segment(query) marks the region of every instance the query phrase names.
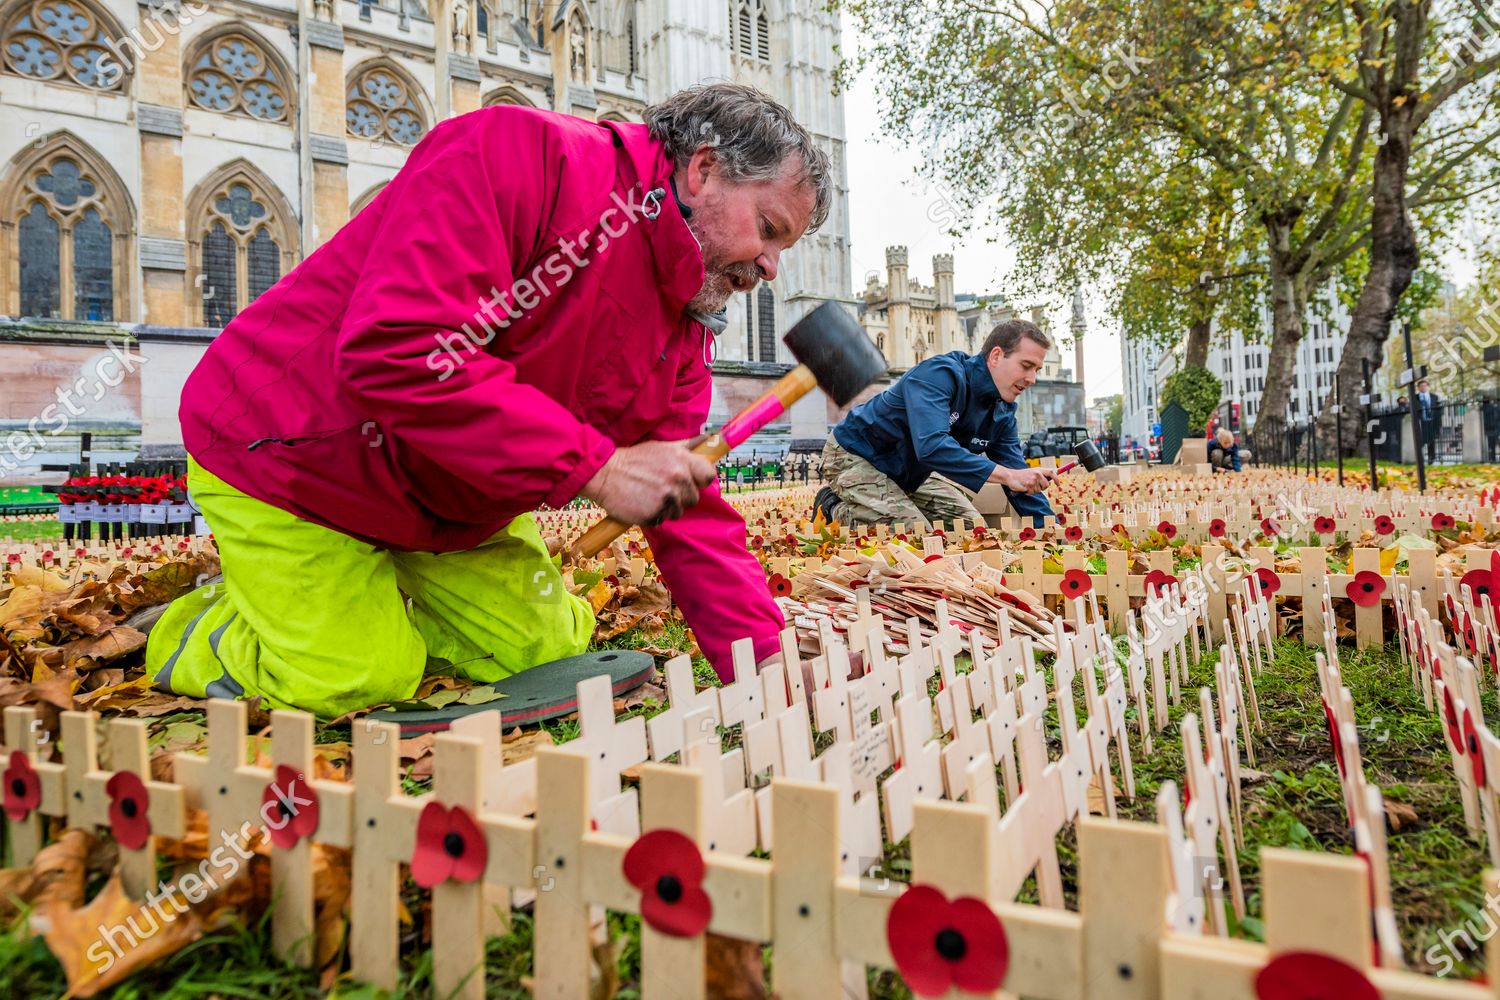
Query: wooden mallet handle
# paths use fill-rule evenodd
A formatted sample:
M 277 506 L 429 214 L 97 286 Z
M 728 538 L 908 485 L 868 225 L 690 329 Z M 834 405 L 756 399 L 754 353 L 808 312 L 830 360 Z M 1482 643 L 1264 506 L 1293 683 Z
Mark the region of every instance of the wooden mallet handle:
M 714 464 L 817 386 L 817 380 L 812 370 L 805 365 L 798 365 L 779 380 L 764 394 L 734 417 L 717 431 L 700 438 L 690 450 Z M 573 559 L 594 556 L 630 528 L 628 524 L 606 517 L 592 526 L 571 549 Z

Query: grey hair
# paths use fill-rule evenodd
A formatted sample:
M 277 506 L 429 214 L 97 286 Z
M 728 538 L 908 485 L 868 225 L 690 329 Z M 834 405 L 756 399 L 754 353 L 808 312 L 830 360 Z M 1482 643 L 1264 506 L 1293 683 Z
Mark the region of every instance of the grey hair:
M 689 87 L 645 109 L 643 118 L 652 136 L 662 142 L 679 167 L 685 165 L 698 150 L 707 145 L 717 150 L 726 178 L 736 182 L 764 180 L 778 176 L 788 155 L 800 155 L 804 169 L 803 183 L 811 186 L 816 199 L 807 233 L 815 232 L 829 217 L 832 195 L 830 161 L 807 130 L 776 100 L 754 87 L 730 83 L 715 83 Z

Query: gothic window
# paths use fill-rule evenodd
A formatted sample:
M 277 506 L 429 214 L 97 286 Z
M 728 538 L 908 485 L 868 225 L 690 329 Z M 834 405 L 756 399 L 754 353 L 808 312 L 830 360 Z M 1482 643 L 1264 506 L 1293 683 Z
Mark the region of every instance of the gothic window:
M 117 317 L 116 289 L 121 287 L 123 271 L 116 239 L 124 234 L 117 215 L 123 194 L 108 195 L 118 183 L 104 184 L 84 157 L 66 148 L 49 150 L 20 172 L 8 196 L 10 217 L 15 227 L 16 286 L 19 294 L 10 300 L 21 316 L 113 322 Z
M 291 237 L 284 227 L 289 224 L 284 206 L 269 197 L 245 169 L 229 169 L 218 182 L 200 190 L 192 206 L 198 234 L 192 262 L 196 271 L 194 280 L 202 312 L 202 323 L 207 326 L 223 326 L 273 285 L 291 264 Z
M 762 284 L 756 293 L 757 301 L 757 328 L 759 340 L 759 359 L 766 362 L 776 361 L 776 349 L 775 294 L 768 285 Z
M 243 33 L 234 32 L 221 35 L 202 48 L 189 70 L 188 83 L 189 97 L 194 105 L 212 111 L 245 115 L 269 121 L 285 121 L 288 117 L 287 82 L 284 71 L 268 56 L 264 46 Z
M 764 0 L 730 0 L 730 33 L 732 50 L 744 57 L 770 61 L 770 38 L 769 19 L 764 6 Z
M 487 6 L 483 3 L 479 3 L 477 7 L 477 32 L 479 36 L 485 40 L 487 49 L 491 43 L 490 35 L 490 20 Z
M 122 89 L 126 69 L 117 56 L 117 31 L 90 7 L 79 0 L 36 0 L 18 5 L 4 27 L 4 67 L 8 72 L 44 80 L 66 82 L 97 90 L 117 91 Z
M 355 136 L 379 141 L 387 139 L 401 145 L 411 146 L 417 143 L 427 130 L 423 114 L 415 99 L 413 87 L 389 66 L 377 65 L 353 76 L 347 93 L 346 124 L 348 132 Z
M 611 0 L 611 11 L 607 14 L 603 27 L 603 50 L 604 68 L 632 75 L 638 71 L 637 58 L 635 49 L 636 35 L 636 3 L 632 0 Z

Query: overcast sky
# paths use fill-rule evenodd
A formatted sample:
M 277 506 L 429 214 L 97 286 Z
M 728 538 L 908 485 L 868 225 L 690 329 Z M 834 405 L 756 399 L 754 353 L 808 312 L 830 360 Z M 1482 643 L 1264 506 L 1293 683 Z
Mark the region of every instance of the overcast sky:
M 920 157 L 882 134 L 881 117 L 871 74 L 867 70 L 845 96 L 854 294 L 859 295 L 870 272 L 885 276 L 885 247 L 902 243 L 910 248 L 909 276 L 926 284 L 932 283 L 931 258 L 938 253 L 953 253 L 956 291 L 981 295 L 1008 292 L 1006 278 L 1015 256 L 999 232 L 990 227 L 977 227 L 961 241 L 948 236 L 929 217 L 930 207 L 943 196 L 917 173 Z M 1085 289 L 1087 319 L 1085 391 L 1088 400 L 1122 391 L 1119 327 L 1103 309 L 1101 289 Z M 1462 248 L 1445 256 L 1442 267 L 1448 278 L 1461 286 L 1475 280 L 1471 254 Z M 1018 301 L 1020 308 L 1038 304 L 1048 307 L 1055 329 L 1066 335 L 1071 299 L 1071 290 L 1044 302 Z M 849 55 L 857 51 L 858 37 L 845 18 L 843 49 Z M 1063 348 L 1064 364 L 1072 368 L 1072 350 Z M 932 214 L 941 217 L 941 207 Z

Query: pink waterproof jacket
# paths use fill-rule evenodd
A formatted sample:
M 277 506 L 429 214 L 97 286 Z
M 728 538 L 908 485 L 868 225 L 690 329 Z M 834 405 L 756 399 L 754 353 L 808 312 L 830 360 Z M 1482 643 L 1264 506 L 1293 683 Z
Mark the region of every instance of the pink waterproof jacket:
M 710 408 L 712 333 L 682 312 L 705 278 L 701 252 L 670 190 L 671 161 L 641 124 L 599 123 L 508 105 L 459 116 L 434 128 L 373 203 L 226 326 L 187 380 L 179 410 L 186 448 L 204 467 L 251 496 L 383 548 L 440 552 L 472 548 L 523 511 L 568 503 L 619 446 L 699 434 Z M 730 642 L 752 636 L 757 660 L 775 652 L 783 618 L 745 541 L 745 524 L 713 487 L 685 517 L 646 532 L 664 578 L 720 677 L 731 677 Z

